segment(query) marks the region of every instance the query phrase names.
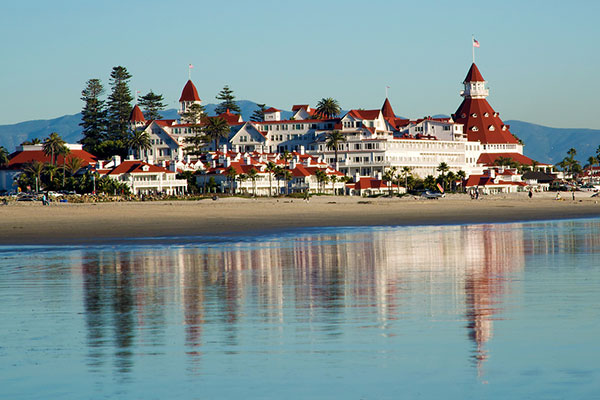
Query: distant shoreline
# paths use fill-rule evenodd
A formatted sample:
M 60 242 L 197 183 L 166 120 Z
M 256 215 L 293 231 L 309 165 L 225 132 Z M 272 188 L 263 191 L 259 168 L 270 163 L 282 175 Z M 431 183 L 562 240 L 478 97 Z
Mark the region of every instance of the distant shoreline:
M 484 196 L 478 200 L 472 200 L 466 195 L 452 195 L 440 200 L 403 199 L 313 196 L 308 203 L 300 199 L 274 198 L 243 199 L 239 198 L 222 198 L 218 200 L 70 204 L 56 203 L 46 206 L 36 203 L 13 203 L 0 207 L 0 245 L 75 245 L 117 243 L 123 239 L 193 236 L 211 236 L 261 234 L 305 228 L 334 227 L 446 225 L 500 223 L 600 217 L 600 203 L 587 192 L 578 192 L 576 202 L 564 192 L 562 201 L 553 200 L 554 193 L 535 194 L 533 199 L 528 199 L 525 193 L 508 195 Z

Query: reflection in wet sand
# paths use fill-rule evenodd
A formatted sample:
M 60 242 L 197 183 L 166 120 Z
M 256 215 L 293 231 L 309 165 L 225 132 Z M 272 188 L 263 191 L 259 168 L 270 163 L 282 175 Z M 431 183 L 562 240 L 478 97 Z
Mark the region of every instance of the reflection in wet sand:
M 274 346 L 285 341 L 286 323 L 293 322 L 299 339 L 315 331 L 334 342 L 348 330 L 342 325 L 373 326 L 383 334 L 394 336 L 393 322 L 418 318 L 466 318 L 467 337 L 472 341 L 473 351 L 467 355 L 482 375 L 484 363 L 491 355 L 485 345 L 493 338 L 494 321 L 502 318 L 503 304 L 514 289 L 511 282 L 522 274 L 527 254 L 553 251 L 555 247 L 599 246 L 599 239 L 579 236 L 557 242 L 551 234 L 542 239 L 519 224 L 487 226 L 423 227 L 396 229 L 326 230 L 322 233 L 258 238 L 249 241 L 218 244 L 211 243 L 158 249 L 148 248 L 114 252 L 110 250 L 90 251 L 84 255 L 82 268 L 90 369 L 101 367 L 111 355 L 106 352 L 107 344 L 112 342 L 115 372 L 123 374 L 135 367 L 131 346 L 143 346 L 145 352 L 164 351 L 164 344 L 173 340 L 174 327 L 180 326 L 190 370 L 201 372 L 206 345 L 218 341 L 231 355 L 239 352 L 248 341 L 246 336 L 260 332 L 264 339 L 264 346 Z

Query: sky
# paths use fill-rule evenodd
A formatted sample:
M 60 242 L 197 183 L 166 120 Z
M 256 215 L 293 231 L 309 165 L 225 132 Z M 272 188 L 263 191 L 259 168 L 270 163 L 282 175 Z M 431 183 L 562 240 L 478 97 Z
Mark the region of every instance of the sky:
M 192 78 L 204 103 L 217 103 L 215 97 L 225 84 L 231 86 L 236 97 L 289 110 L 293 104 L 316 104 L 322 97 L 335 97 L 343 109 L 382 107 L 387 85 L 390 100 L 397 115 L 412 118 L 455 112 L 461 101 L 462 82 L 472 62 L 472 34 L 480 43 L 475 60 L 491 91 L 488 100 L 504 120 L 515 119 L 553 127 L 600 129 L 599 75 L 600 1 L 519 0 L 487 1 L 326 1 L 212 1 L 53 0 L 3 3 L 0 28 L 4 53 L 0 65 L 0 125 L 36 119 L 48 119 L 82 111 L 81 93 L 88 79 L 100 78 L 108 93 L 111 68 L 124 65 L 133 76 L 130 82 L 131 93 L 152 91 L 163 95 L 169 108 L 175 108 L 192 64 Z

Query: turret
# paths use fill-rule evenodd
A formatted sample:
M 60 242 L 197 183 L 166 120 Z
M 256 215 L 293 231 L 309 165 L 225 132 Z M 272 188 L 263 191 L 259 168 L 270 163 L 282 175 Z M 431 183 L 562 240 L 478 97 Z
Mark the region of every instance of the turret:
M 186 112 L 191 105 L 196 104 L 201 104 L 201 100 L 198 95 L 197 89 L 191 80 L 188 80 L 186 84 L 183 89 L 181 96 L 179 100 L 180 106 L 178 113 L 181 115 Z
M 146 123 L 146 121 L 142 112 L 138 105 L 136 104 L 132 110 L 130 117 L 130 129 L 133 131 L 137 129 L 138 128 L 143 127 Z
M 460 93 L 462 97 L 467 98 L 471 98 L 475 99 L 479 98 L 484 99 L 489 95 L 489 90 L 485 87 L 486 81 L 485 81 L 475 63 L 473 63 L 466 76 L 463 82 L 464 86 L 464 90 Z

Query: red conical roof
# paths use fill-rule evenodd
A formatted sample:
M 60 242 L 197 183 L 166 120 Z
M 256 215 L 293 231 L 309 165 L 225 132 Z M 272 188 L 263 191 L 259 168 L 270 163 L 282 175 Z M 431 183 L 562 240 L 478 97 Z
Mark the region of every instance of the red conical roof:
M 486 99 L 480 98 L 465 98 L 453 116 L 454 121 L 464 125 L 464 130 L 469 141 L 478 141 L 483 144 L 517 144 L 518 140 L 511 133 L 508 125 L 505 125 L 499 116 L 493 109 Z
M 144 122 L 146 121 L 142 112 L 138 105 L 136 104 L 133 109 L 130 116 L 130 122 Z
M 381 110 L 384 117 L 384 118 L 388 119 L 389 118 L 395 118 L 395 115 L 391 105 L 388 99 L 389 98 L 386 98 Z
M 485 82 L 484 78 L 483 77 L 475 63 L 473 63 L 470 68 L 467 75 L 464 80 L 463 83 L 468 82 Z
M 197 90 L 195 86 L 192 82 L 191 80 L 188 80 L 182 92 L 179 102 L 186 101 L 201 101 L 201 100 L 198 95 Z

